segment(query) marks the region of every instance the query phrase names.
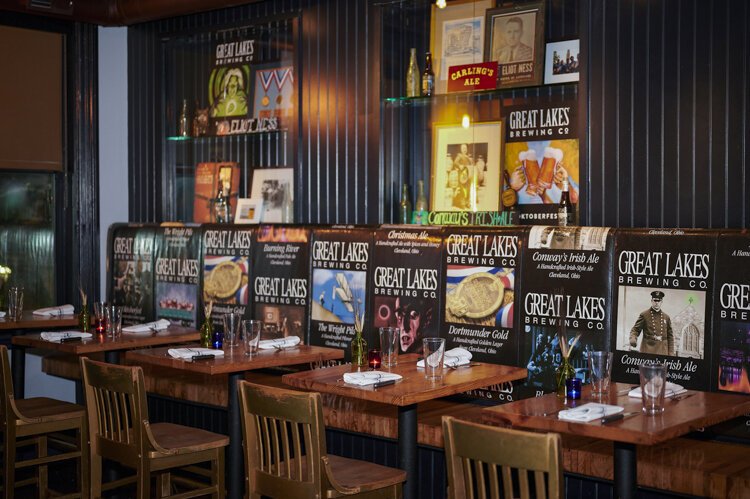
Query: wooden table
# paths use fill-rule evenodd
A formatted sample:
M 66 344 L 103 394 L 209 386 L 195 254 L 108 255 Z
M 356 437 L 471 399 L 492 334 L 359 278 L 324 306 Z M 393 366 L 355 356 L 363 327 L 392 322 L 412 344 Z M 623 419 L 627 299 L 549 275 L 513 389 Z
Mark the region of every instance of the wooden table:
M 25 356 L 27 348 L 33 348 L 56 351 L 71 354 L 78 356 L 101 352 L 105 354 L 105 361 L 111 363 L 119 363 L 120 351 L 125 350 L 195 341 L 200 339 L 200 333 L 195 329 L 176 326 L 170 326 L 169 328 L 153 333 L 139 334 L 123 333 L 115 340 L 109 339 L 92 331 L 92 338 L 86 339 L 80 342 L 60 343 L 46 341 L 41 338 L 41 333 L 34 333 L 12 337 L 13 351 L 12 349 L 14 390 L 16 398 L 23 398 L 25 390 Z
M 586 423 L 560 420 L 557 414 L 560 410 L 573 407 L 554 393 L 484 409 L 484 420 L 490 423 L 597 438 L 614 441 L 614 469 L 615 497 L 624 498 L 634 497 L 637 486 L 637 467 L 636 445 L 650 445 L 659 444 L 707 426 L 713 425 L 741 415 L 750 411 L 750 397 L 732 394 L 690 391 L 674 400 L 666 399 L 663 415 L 649 416 L 642 413 L 641 399 L 628 397 L 627 393 L 633 386 L 616 382 L 611 386 L 609 395 L 604 397 L 600 402 L 624 407 L 624 412 L 637 414 L 602 425 L 599 420 Z M 576 406 L 593 401 L 589 387 L 584 387 L 582 398 L 576 402 Z
M 8 317 L 0 318 L 0 331 L 5 330 L 13 331 L 20 330 L 39 329 L 68 327 L 77 327 L 79 323 L 77 314 L 54 316 L 45 316 L 35 315 L 30 311 L 23 313 L 21 320 L 17 321 L 10 321 Z
M 443 378 L 438 381 L 431 381 L 425 378 L 424 369 L 415 366 L 419 357 L 415 354 L 399 356 L 398 365 L 387 370 L 401 375 L 404 378 L 395 384 L 378 388 L 366 387 L 346 384 L 342 381 L 344 373 L 359 370 L 351 365 L 343 365 L 319 370 L 283 375 L 282 381 L 291 386 L 319 392 L 339 395 L 398 406 L 398 434 L 399 466 L 407 472 L 407 481 L 404 486 L 404 497 L 408 499 L 416 498 L 417 489 L 417 403 L 523 378 L 528 374 L 525 368 L 482 363 L 454 369 L 445 369 Z
M 245 355 L 245 349 L 241 346 L 225 350 L 225 355 L 219 358 L 193 361 L 172 358 L 168 353 L 168 348 L 160 348 L 144 350 L 135 350 L 125 353 L 129 363 L 170 367 L 177 370 L 213 375 L 228 374 L 228 426 L 230 441 L 227 453 L 227 476 L 228 498 L 243 498 L 245 469 L 242 453 L 242 433 L 237 384 L 246 371 L 250 370 L 342 359 L 344 355 L 343 350 L 305 345 L 300 345 L 295 347 L 281 350 L 259 350 L 258 354 L 251 357 Z M 184 348 L 198 345 L 183 345 Z

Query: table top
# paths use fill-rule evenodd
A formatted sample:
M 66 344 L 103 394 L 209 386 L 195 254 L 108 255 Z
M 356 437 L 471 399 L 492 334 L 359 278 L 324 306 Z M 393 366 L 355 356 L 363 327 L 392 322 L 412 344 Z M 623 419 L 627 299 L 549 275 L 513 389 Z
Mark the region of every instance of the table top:
M 587 423 L 559 420 L 557 412 L 575 406 L 553 393 L 540 397 L 521 400 L 485 409 L 483 417 L 486 422 L 505 425 L 510 424 L 515 427 L 550 431 L 642 445 L 652 445 L 661 443 L 699 429 L 737 417 L 750 411 L 750 397 L 736 394 L 706 392 L 689 390 L 674 400 L 666 399 L 664 413 L 652 417 L 642 413 L 642 399 L 629 397 L 627 393 L 634 386 L 615 382 L 610 388 L 609 394 L 600 400 L 594 400 L 590 393 L 590 387 L 584 387 L 581 399 L 574 402 L 576 407 L 592 401 L 623 406 L 625 414 L 636 413 L 626 418 L 602 424 L 599 419 Z
M 443 377 L 437 381 L 426 380 L 424 369 L 416 366 L 419 357 L 416 353 L 399 356 L 397 367 L 383 368 L 383 372 L 391 372 L 399 374 L 404 378 L 394 384 L 377 388 L 370 386 L 358 386 L 344 383 L 343 378 L 344 373 L 368 370 L 350 365 L 343 365 L 284 375 L 282 381 L 291 386 L 299 388 L 399 406 L 405 406 L 417 403 L 523 378 L 528 374 L 525 368 L 474 362 L 469 366 L 455 368 L 445 368 Z
M 12 337 L 12 344 L 15 345 L 63 352 L 76 355 L 88 354 L 96 352 L 136 349 L 151 346 L 155 346 L 196 341 L 200 339 L 200 333 L 196 329 L 177 326 L 171 326 L 155 333 L 150 332 L 143 334 L 123 333 L 114 341 L 92 331 L 92 338 L 85 339 L 80 342 L 74 342 L 60 343 L 43 340 L 40 332 Z
M 12 321 L 8 319 L 7 314 L 4 318 L 0 318 L 0 330 L 12 330 L 37 329 L 67 327 L 77 327 L 79 323 L 77 314 L 73 314 L 57 316 L 45 316 L 33 315 L 32 311 L 28 311 L 23 313 L 21 320 L 17 321 Z
M 343 350 L 317 346 L 303 345 L 283 349 L 259 350 L 257 354 L 252 356 L 245 355 L 245 349 L 241 345 L 234 348 L 224 350 L 224 356 L 211 359 L 206 359 L 193 361 L 173 358 L 168 353 L 169 347 L 128 351 L 125 356 L 128 362 L 134 364 L 144 364 L 162 366 L 187 371 L 212 375 L 234 373 L 250 370 L 293 365 L 322 361 L 342 359 L 344 355 Z M 200 346 L 196 345 L 182 345 L 183 348 Z

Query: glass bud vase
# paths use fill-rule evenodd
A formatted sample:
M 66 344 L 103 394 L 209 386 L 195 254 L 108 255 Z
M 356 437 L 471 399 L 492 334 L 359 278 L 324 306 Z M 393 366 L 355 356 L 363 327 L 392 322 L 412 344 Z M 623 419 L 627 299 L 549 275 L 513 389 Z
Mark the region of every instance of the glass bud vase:
M 212 348 L 213 343 L 213 326 L 209 315 L 205 317 L 205 318 L 200 328 L 200 343 L 203 348 Z
M 351 361 L 354 366 L 362 367 L 368 365 L 368 353 L 367 342 L 362 336 L 362 331 L 357 329 L 351 343 Z
M 89 332 L 90 322 L 90 316 L 87 304 L 85 302 L 82 306 L 81 310 L 78 315 L 79 327 L 82 332 Z
M 562 361 L 556 369 L 555 373 L 556 385 L 556 390 L 558 397 L 566 397 L 566 382 L 567 380 L 575 377 L 575 370 L 568 358 L 564 357 Z

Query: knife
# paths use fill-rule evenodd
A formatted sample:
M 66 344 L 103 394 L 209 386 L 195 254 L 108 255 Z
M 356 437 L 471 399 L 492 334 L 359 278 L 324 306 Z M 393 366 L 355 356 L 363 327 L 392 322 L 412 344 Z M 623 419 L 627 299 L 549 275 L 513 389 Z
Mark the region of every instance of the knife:
M 69 337 L 65 337 L 60 339 L 60 343 L 78 342 L 82 342 L 82 338 L 78 336 L 73 336 Z
M 627 418 L 631 416 L 639 414 L 640 413 L 636 411 L 631 412 L 626 412 L 628 413 L 622 412 L 602 417 L 599 422 L 603 425 L 615 421 Z
M 388 380 L 384 381 L 381 381 L 376 383 L 372 385 L 374 387 L 372 388 L 377 388 L 394 384 L 396 383 L 396 380 Z
M 199 354 L 197 355 L 193 355 L 191 359 L 192 360 L 194 361 L 199 360 L 214 359 L 216 355 L 212 354 Z

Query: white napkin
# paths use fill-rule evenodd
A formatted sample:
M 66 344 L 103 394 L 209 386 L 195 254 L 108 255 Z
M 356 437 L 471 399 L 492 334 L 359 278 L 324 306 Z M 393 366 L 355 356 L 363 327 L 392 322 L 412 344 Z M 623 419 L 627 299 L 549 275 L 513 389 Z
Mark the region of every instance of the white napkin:
M 53 342 L 57 342 L 59 343 L 61 339 L 66 338 L 75 337 L 79 337 L 83 339 L 87 339 L 92 337 L 92 334 L 78 331 L 61 331 L 57 332 L 42 332 L 40 336 L 42 340 Z
M 170 321 L 164 319 L 160 319 L 160 320 L 152 322 L 141 324 L 132 325 L 122 328 L 122 332 L 127 333 L 149 333 L 155 331 L 163 330 L 169 327 Z
M 1 311 L 0 312 L 0 318 L 4 318 L 6 314 L 5 312 Z
M 169 349 L 168 352 L 171 357 L 186 360 L 192 360 L 193 357 L 199 355 L 213 355 L 216 357 L 224 357 L 224 351 L 222 350 L 213 349 L 198 347 L 192 347 L 190 348 L 177 348 Z
M 669 398 L 686 392 L 687 390 L 683 386 L 667 381 L 665 389 L 665 398 Z M 629 397 L 642 398 L 642 394 L 640 385 L 630 391 L 628 394 Z
M 558 413 L 558 419 L 570 421 L 583 422 L 587 422 L 607 416 L 619 413 L 623 411 L 624 407 L 620 406 L 596 403 L 587 403 L 571 409 L 563 410 Z
M 365 372 L 345 373 L 344 372 L 343 379 L 345 383 L 361 386 L 366 386 L 381 382 L 394 380 L 395 381 L 402 379 L 401 375 L 394 373 L 378 371 L 363 371 Z
M 472 356 L 471 352 L 461 347 L 457 347 L 447 351 L 444 354 L 444 366 L 449 367 L 456 367 L 470 363 Z M 424 360 L 420 360 L 417 364 L 417 367 L 425 368 L 425 364 Z
M 74 313 L 74 309 L 73 305 L 67 304 L 61 306 L 41 308 L 33 311 L 33 315 L 47 316 L 51 316 L 68 315 Z
M 290 336 L 288 337 L 269 340 L 263 340 L 259 341 L 258 349 L 280 349 L 289 348 L 298 345 L 300 342 L 300 338 L 297 336 Z

